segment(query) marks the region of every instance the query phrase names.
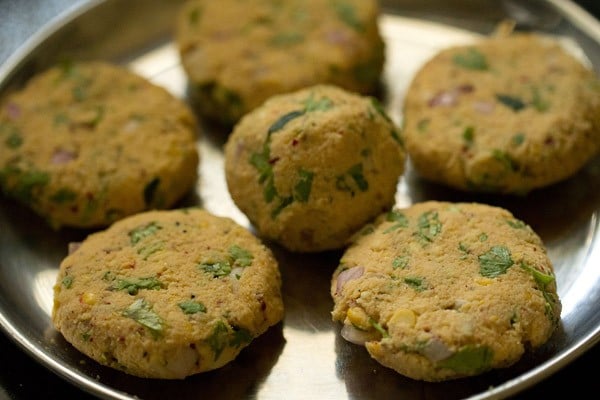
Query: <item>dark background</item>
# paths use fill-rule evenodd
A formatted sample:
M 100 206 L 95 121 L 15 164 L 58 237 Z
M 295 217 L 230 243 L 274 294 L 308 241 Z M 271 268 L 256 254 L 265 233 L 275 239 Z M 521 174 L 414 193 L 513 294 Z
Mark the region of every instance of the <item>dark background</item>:
M 4 333 L 0 333 L 0 400 L 18 400 L 43 398 L 52 399 L 93 399 L 95 398 L 79 390 L 39 364 L 26 354 L 7 337 Z M 596 378 L 584 378 L 596 372 L 600 357 L 600 344 L 598 344 L 567 366 L 532 388 L 527 390 L 512 398 L 519 399 L 555 398 L 559 393 L 572 393 L 572 395 L 581 396 L 585 393 L 593 397 L 593 393 L 600 393 L 600 380 Z M 577 0 L 576 2 L 585 8 L 597 18 L 600 18 L 600 0 Z M 0 9 L 0 23 L 6 17 Z

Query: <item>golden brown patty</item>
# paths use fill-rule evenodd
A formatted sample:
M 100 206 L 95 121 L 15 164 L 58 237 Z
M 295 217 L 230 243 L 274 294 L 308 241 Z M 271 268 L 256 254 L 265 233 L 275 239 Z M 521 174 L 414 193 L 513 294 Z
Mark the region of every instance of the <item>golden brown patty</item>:
M 165 211 L 150 211 L 123 219 L 104 231 L 91 235 L 72 253 L 62 261 L 54 290 L 54 306 L 52 319 L 56 327 L 74 347 L 100 363 L 140 377 L 176 379 L 220 367 L 234 359 L 252 340 L 283 318 L 283 305 L 280 291 L 281 281 L 277 263 L 272 254 L 256 237 L 228 218 L 214 216 L 199 208 Z
M 273 95 L 292 91 L 318 83 L 330 83 L 364 94 L 373 92 L 378 87 L 384 59 L 384 44 L 378 29 L 378 5 L 376 0 L 290 0 L 283 1 L 257 0 L 239 1 L 235 0 L 199 0 L 188 2 L 181 11 L 177 24 L 177 41 L 182 62 L 190 81 L 191 92 L 197 99 L 200 113 L 232 125 L 244 114 L 256 107 Z
M 358 95 L 333 86 L 319 85 L 295 92 L 274 97 L 244 117 L 235 127 L 225 147 L 225 166 L 227 183 L 231 197 L 263 236 L 279 243 L 293 251 L 313 252 L 338 248 L 345 245 L 350 236 L 372 218 L 393 205 L 398 180 L 404 169 L 404 151 L 394 126 L 375 99 Z
M 524 193 L 559 181 L 571 176 L 599 152 L 600 146 L 600 84 L 593 71 L 585 67 L 553 40 L 529 34 L 515 34 L 511 36 L 487 39 L 472 45 L 453 47 L 442 51 L 425 64 L 415 77 L 409 88 L 404 105 L 404 134 L 408 153 L 418 172 L 425 178 L 461 189 L 505 193 Z
M 198 156 L 196 145 L 196 125 L 193 116 L 185 104 L 163 89 L 121 67 L 102 62 L 87 62 L 56 66 L 33 77 L 22 90 L 6 96 L 1 102 L 0 115 L 0 185 L 5 192 L 27 205 L 54 226 L 92 227 L 105 226 L 122 217 L 150 208 L 166 208 L 172 205 L 194 186 L 197 174 Z
M 343 322 L 342 337 L 354 343 L 364 345 L 374 359 L 404 375 L 417 380 L 439 381 L 480 374 L 491 369 L 510 366 L 519 360 L 526 350 L 543 345 L 556 329 L 561 310 L 552 265 L 541 240 L 531 228 L 504 209 L 476 203 L 453 203 L 428 201 L 402 209 L 395 209 L 380 217 L 372 229 L 363 231 L 342 257 L 332 279 L 331 292 L 334 301 L 333 320 Z

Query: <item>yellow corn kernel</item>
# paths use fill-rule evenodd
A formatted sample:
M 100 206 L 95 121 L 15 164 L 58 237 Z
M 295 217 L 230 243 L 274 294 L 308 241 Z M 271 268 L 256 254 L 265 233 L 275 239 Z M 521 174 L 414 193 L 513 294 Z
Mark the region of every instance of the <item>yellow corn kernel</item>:
M 493 280 L 489 278 L 482 277 L 475 280 L 476 283 L 483 286 L 487 286 L 492 284 L 493 282 Z
M 88 305 L 94 305 L 97 301 L 95 293 L 87 292 L 82 295 L 81 300 L 84 303 Z
M 359 307 L 354 307 L 349 309 L 346 316 L 350 323 L 356 327 L 363 330 L 367 330 L 371 328 L 369 321 L 369 317 L 363 309 Z
M 412 327 L 416 324 L 416 315 L 414 311 L 407 309 L 402 308 L 396 310 L 387 325 L 392 325 Z

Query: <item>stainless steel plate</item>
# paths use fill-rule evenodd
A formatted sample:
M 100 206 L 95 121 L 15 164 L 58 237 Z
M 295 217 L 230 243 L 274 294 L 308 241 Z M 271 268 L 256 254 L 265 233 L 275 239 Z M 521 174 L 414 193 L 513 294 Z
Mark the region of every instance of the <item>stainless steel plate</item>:
M 530 224 L 545 241 L 556 270 L 559 294 L 563 302 L 562 325 L 547 345 L 527 355 L 514 366 L 472 378 L 434 384 L 409 380 L 371 360 L 364 349 L 341 340 L 338 326 L 331 321 L 332 302 L 329 295 L 329 278 L 341 254 L 337 251 L 314 255 L 291 254 L 272 246 L 281 265 L 286 319 L 253 342 L 236 360 L 221 369 L 178 381 L 144 380 L 99 365 L 72 348 L 51 326 L 52 289 L 59 263 L 66 254 L 68 242 L 81 240 L 90 232 L 77 230 L 51 231 L 42 220 L 9 199 L 0 196 L 0 327 L 30 355 L 65 379 L 96 396 L 115 399 L 144 398 L 256 398 L 261 399 L 324 398 L 491 399 L 504 398 L 540 382 L 600 341 L 600 268 L 600 158 L 596 159 L 572 179 L 523 197 L 474 196 L 421 181 L 410 168 L 398 184 L 397 204 L 403 206 L 429 199 L 456 201 L 478 201 L 505 207 Z M 440 47 L 472 40 L 476 35 L 490 33 L 498 22 L 508 17 L 517 21 L 517 27 L 558 35 L 569 49 L 600 72 L 600 28 L 595 20 L 563 0 L 497 1 L 403 1 L 382 1 L 381 27 L 387 44 L 384 99 L 392 117 L 401 124 L 401 105 L 406 87 L 417 68 Z M 87 2 L 47 26 L 0 67 L 0 93 L 20 87 L 32 74 L 63 58 L 86 59 L 99 58 L 122 63 L 186 100 L 186 80 L 172 41 L 173 19 L 181 1 L 150 0 L 111 0 Z M 204 125 L 198 145 L 202 159 L 197 189 L 182 204 L 200 204 L 213 213 L 229 216 L 250 229 L 247 219 L 233 204 L 226 189 L 221 148 L 229 133 Z

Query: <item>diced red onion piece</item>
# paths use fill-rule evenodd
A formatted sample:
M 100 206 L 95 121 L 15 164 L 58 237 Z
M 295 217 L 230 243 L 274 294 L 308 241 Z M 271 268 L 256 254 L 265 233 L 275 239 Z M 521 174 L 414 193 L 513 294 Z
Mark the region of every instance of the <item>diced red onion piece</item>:
M 364 331 L 358 329 L 351 325 L 344 324 L 342 328 L 340 333 L 343 338 L 347 341 L 351 343 L 359 345 L 363 345 L 367 342 L 379 339 L 380 335 L 376 332 L 372 332 Z
M 72 152 L 66 150 L 60 149 L 58 149 L 53 153 L 51 161 L 53 165 L 54 164 L 60 165 L 65 164 L 75 159 L 76 158 L 76 154 Z
M 356 266 L 349 269 L 343 271 L 338 275 L 336 285 L 336 295 L 340 293 L 347 282 L 351 280 L 356 279 L 362 276 L 364 272 L 364 267 L 360 266 Z
M 458 96 L 458 91 L 454 90 L 444 91 L 437 94 L 429 100 L 428 104 L 430 107 L 445 106 L 452 106 L 457 104 Z

